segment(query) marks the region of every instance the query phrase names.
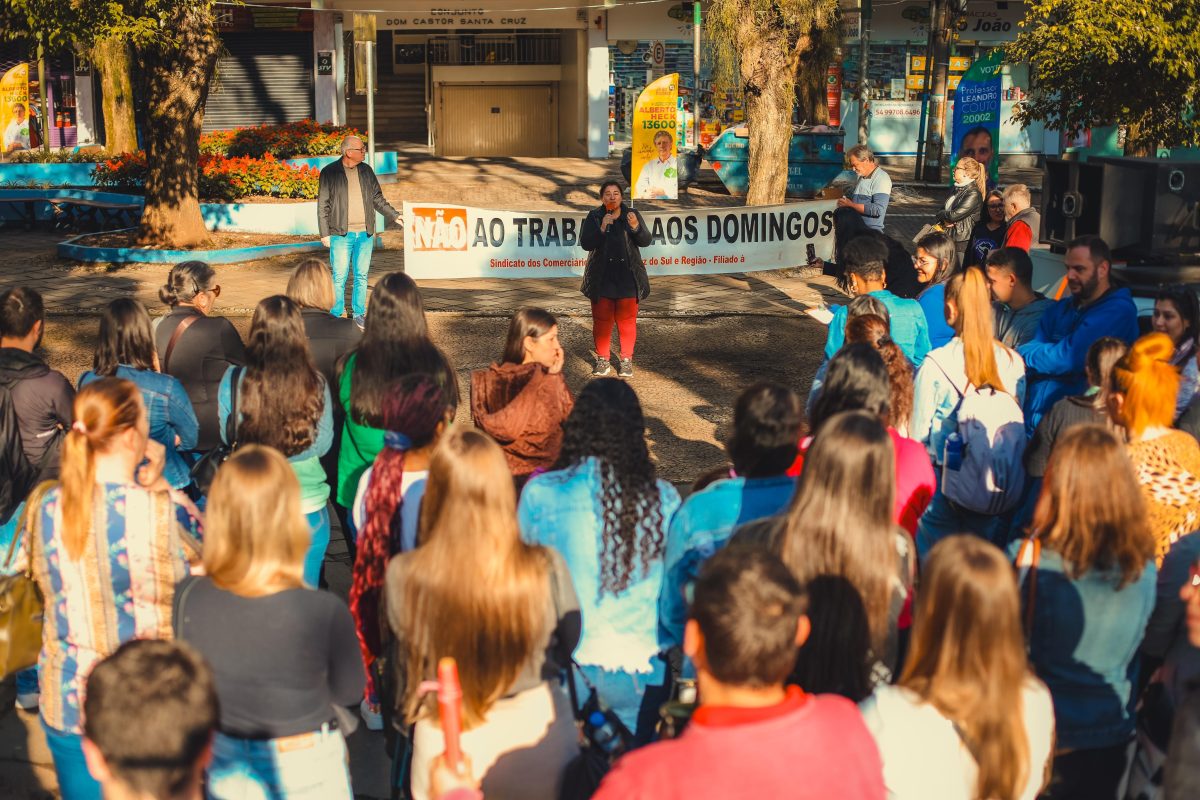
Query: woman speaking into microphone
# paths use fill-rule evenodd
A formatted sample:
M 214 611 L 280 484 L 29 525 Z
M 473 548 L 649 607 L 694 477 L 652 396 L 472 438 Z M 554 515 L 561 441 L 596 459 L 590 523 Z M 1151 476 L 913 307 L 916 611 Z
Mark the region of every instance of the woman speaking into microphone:
M 649 295 L 648 277 L 639 249 L 650 244 L 651 235 L 640 213 L 623 204 L 621 186 L 615 181 L 605 181 L 600 188 L 601 206 L 591 211 L 584 220 L 581 232 L 581 246 L 590 253 L 580 290 L 591 302 L 595 356 L 594 377 L 611 376 L 611 336 L 614 322 L 618 328 L 620 351 L 618 375 L 624 379 L 633 375 L 632 361 L 637 334 L 636 325 L 639 303 Z

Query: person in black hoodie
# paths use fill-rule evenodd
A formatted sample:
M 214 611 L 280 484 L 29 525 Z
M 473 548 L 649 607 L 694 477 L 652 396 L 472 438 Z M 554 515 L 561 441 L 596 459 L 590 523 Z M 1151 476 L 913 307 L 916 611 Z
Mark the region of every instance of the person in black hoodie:
M 155 343 L 162 371 L 179 379 L 191 400 L 199 425 L 197 451 L 205 452 L 221 444 L 218 418 L 218 387 L 228 366 L 244 366 L 246 362 L 243 343 L 232 323 L 221 317 L 210 316 L 220 293 L 213 268 L 202 261 L 187 261 L 174 266 L 159 293 L 160 299 L 171 308 L 155 327 Z
M 0 294 L 0 381 L 10 392 L 25 456 L 38 470 L 40 479 L 56 479 L 59 472 L 59 446 L 64 433 L 72 423 L 75 391 L 66 377 L 49 367 L 43 359 L 34 352 L 40 345 L 44 331 L 44 307 L 42 297 L 33 289 L 17 286 Z
M 611 375 L 611 336 L 614 322 L 618 329 L 620 344 L 619 377 L 627 378 L 633 375 L 632 361 L 637 334 L 636 323 L 639 303 L 649 295 L 649 281 L 639 248 L 651 244 L 651 234 L 640 213 L 623 204 L 621 186 L 612 180 L 603 182 L 600 189 L 602 205 L 588 213 L 583 223 L 580 236 L 581 247 L 590 252 L 580 291 L 591 301 L 595 350 L 595 365 L 592 375 L 599 377 Z

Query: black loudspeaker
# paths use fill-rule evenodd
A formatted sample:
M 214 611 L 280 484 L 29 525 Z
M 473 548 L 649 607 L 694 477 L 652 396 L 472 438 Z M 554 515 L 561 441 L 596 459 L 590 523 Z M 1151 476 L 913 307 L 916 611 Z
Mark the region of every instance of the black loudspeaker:
M 1102 237 L 1117 255 L 1135 258 L 1173 258 L 1200 253 L 1200 163 L 1136 158 L 1096 157 L 1086 162 L 1049 159 L 1045 165 L 1042 201 L 1042 242 L 1063 247 L 1075 237 L 1090 234 Z

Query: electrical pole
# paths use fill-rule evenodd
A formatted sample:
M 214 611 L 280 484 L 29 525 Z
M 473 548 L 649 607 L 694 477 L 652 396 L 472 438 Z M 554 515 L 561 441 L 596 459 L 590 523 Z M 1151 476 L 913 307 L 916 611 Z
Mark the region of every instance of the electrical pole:
M 858 134 L 857 140 L 859 144 L 867 145 L 869 137 L 870 97 L 868 87 L 868 66 L 870 50 L 872 11 L 872 0 L 862 0 L 860 15 L 859 103 Z
M 51 149 L 50 140 L 50 132 L 53 122 L 49 117 L 49 111 L 47 95 L 45 50 L 43 36 L 38 34 L 37 63 L 39 105 L 41 113 L 41 128 L 39 132 L 41 139 L 41 147 L 44 153 L 48 155 Z
M 926 140 L 923 179 L 931 183 L 941 183 L 944 146 L 946 99 L 949 72 L 950 42 L 951 37 L 949 0 L 933 0 L 933 12 L 930 22 L 932 70 L 932 82 L 929 88 L 928 130 Z
M 693 113 L 693 122 L 694 134 L 693 141 L 696 152 L 700 152 L 701 106 L 700 72 L 701 64 L 701 33 L 702 13 L 700 0 L 693 0 L 693 58 L 694 80 Z

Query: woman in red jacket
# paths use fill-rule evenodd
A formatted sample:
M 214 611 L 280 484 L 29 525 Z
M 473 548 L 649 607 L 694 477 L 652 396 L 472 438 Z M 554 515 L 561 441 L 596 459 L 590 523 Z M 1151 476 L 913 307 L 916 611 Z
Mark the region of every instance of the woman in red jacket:
M 556 317 L 541 309 L 521 308 L 512 317 L 501 361 L 485 369 L 474 371 L 471 376 L 471 410 L 474 424 L 489 434 L 501 445 L 510 470 L 515 477 L 524 479 L 537 470 L 550 467 L 557 460 L 562 442 L 562 423 L 573 409 L 573 399 L 563 376 L 564 354 L 559 339 Z

